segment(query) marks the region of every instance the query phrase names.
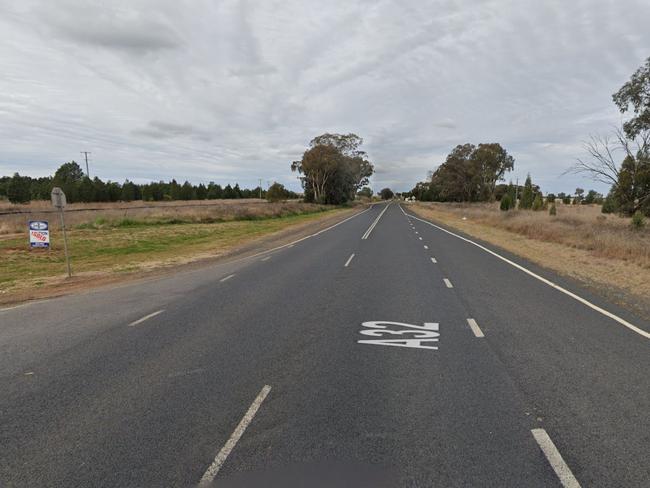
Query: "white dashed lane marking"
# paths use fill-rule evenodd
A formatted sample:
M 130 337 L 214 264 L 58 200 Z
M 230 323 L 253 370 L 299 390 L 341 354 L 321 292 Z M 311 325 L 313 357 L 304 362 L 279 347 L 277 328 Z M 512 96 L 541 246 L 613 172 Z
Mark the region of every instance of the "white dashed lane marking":
M 475 319 L 471 318 L 467 319 L 468 324 L 472 330 L 472 331 L 477 338 L 481 338 L 485 336 L 484 335 L 482 331 L 478 325 Z
M 538 428 L 530 431 L 543 452 L 549 463 L 555 472 L 564 488 L 580 488 L 580 485 L 568 466 L 563 459 L 557 448 L 545 430 L 546 429 Z
M 162 313 L 166 310 L 163 309 L 149 314 L 143 317 L 128 324 L 129 327 L 135 326 Z
M 240 422 L 235 429 L 226 443 L 216 456 L 213 462 L 206 471 L 200 481 L 199 486 L 206 486 L 210 485 L 225 462 L 227 458 L 236 445 L 248 426 L 252 421 L 260 406 L 267 396 L 271 389 L 270 385 L 265 385 L 262 389 L 249 408 Z

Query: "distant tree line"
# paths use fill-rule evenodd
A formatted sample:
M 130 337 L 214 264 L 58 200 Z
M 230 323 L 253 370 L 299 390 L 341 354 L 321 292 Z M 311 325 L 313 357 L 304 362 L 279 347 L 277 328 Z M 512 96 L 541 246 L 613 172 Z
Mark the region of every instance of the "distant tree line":
M 409 192 L 403 196 L 414 196 L 417 200 L 463 202 L 494 201 L 497 197 L 497 182 L 503 180 L 506 173 L 514 169 L 514 158 L 498 143 L 484 143 L 477 146 L 470 144 L 465 144 L 456 146 L 441 165 L 430 175 L 428 181 L 420 182 Z
M 237 183 L 232 187 L 229 183 L 223 187 L 219 184 L 214 183 L 194 185 L 186 181 L 182 184 L 173 179 L 168 182 L 161 181 L 142 184 L 137 184 L 127 180 L 123 183 L 102 180 L 96 177 L 92 179 L 88 178 L 77 163 L 73 161 L 61 166 L 52 177 L 35 178 L 19 175 L 0 177 L 0 195 L 14 203 L 24 203 L 34 200 L 49 200 L 52 188 L 56 186 L 62 188 L 69 202 L 107 202 L 140 200 L 149 201 L 260 198 L 267 198 L 267 192 L 259 187 L 248 189 L 241 189 Z M 280 186 L 282 191 L 275 187 L 274 199 L 281 195 L 282 199 L 297 198 L 299 195 Z
M 481 202 L 500 201 L 500 208 L 507 211 L 515 208 L 535 210 L 546 210 L 549 204 L 554 204 L 557 197 L 565 204 L 581 204 L 604 203 L 603 195 L 591 189 L 585 196 L 583 189 L 577 188 L 574 196 L 563 193 L 543 195 L 539 186 L 533 183 L 530 174 L 526 179 L 524 185 L 497 183 L 504 179 L 506 173 L 514 169 L 514 159 L 499 143 L 479 144 L 480 145 L 466 144 L 456 146 L 441 165 L 429 175 L 428 181 L 418 182 L 410 192 L 401 195 L 407 198 L 412 197 L 422 201 L 457 202 Z
M 360 149 L 364 140 L 355 134 L 334 134 L 326 133 L 312 139 L 307 150 L 303 154 L 302 159 L 291 164 L 291 170 L 299 173 L 304 191 L 304 201 L 328 204 L 341 204 L 354 199 L 357 192 L 362 191 L 362 187 L 367 184 L 374 170 L 372 163 L 368 159 L 366 153 Z

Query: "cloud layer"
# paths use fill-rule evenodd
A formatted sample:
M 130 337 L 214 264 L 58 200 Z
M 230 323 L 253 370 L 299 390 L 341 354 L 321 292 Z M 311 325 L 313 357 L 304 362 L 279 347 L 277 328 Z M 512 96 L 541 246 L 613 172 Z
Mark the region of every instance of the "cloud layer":
M 259 180 L 277 180 L 297 189 L 297 181 L 289 168 L 312 137 L 323 132 L 354 132 L 365 138 L 367 151 L 377 167 L 372 186 L 406 190 L 437 166 L 455 144 L 500 141 L 516 158 L 514 177 L 524 178 L 527 171 L 547 191 L 572 191 L 577 185 L 605 189 L 577 177 L 560 175 L 583 151 L 580 144 L 592 133 L 605 133 L 622 120 L 610 98 L 650 53 L 650 5 L 646 0 L 506 1 L 443 0 L 433 1 L 287 1 L 136 0 L 111 2 L 0 0 L 0 25 L 4 42 L 0 44 L 0 173 L 51 174 L 61 162 L 80 158 L 79 151 L 92 150 L 91 173 L 106 179 L 139 181 L 175 178 L 202 181 L 236 182 L 254 187 Z

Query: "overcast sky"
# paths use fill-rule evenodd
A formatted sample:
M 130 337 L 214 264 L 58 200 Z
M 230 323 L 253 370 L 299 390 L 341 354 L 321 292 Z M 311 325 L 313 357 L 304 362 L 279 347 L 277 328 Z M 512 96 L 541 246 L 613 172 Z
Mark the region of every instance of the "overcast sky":
M 572 191 L 578 186 L 603 190 L 602 186 L 562 173 L 582 152 L 582 142 L 592 134 L 605 134 L 622 120 L 610 97 L 650 55 L 649 0 L 342 1 L 114 0 L 104 2 L 0 0 L 0 174 L 50 175 L 63 161 L 80 160 L 82 150 L 92 151 L 91 174 L 105 179 L 143 181 L 168 179 L 257 185 L 258 178 L 300 188 L 289 164 L 300 157 L 311 138 L 323 132 L 354 132 L 364 138 L 364 145 L 376 168 L 372 188 L 409 189 L 439 165 L 454 146 L 461 143 L 499 142 L 516 158 L 514 177 L 524 178 L 529 171 L 545 191 Z

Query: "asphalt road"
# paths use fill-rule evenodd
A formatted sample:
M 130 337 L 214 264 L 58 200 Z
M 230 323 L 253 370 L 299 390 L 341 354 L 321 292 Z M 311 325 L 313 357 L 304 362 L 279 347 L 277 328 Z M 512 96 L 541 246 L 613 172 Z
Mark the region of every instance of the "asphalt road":
M 270 252 L 161 279 L 65 297 L 0 311 L 0 487 L 113 486 L 117 487 L 226 486 L 351 486 L 646 487 L 650 485 L 650 324 L 548 272 L 497 250 L 498 255 L 411 216 L 407 206 L 380 204 L 326 231 Z

